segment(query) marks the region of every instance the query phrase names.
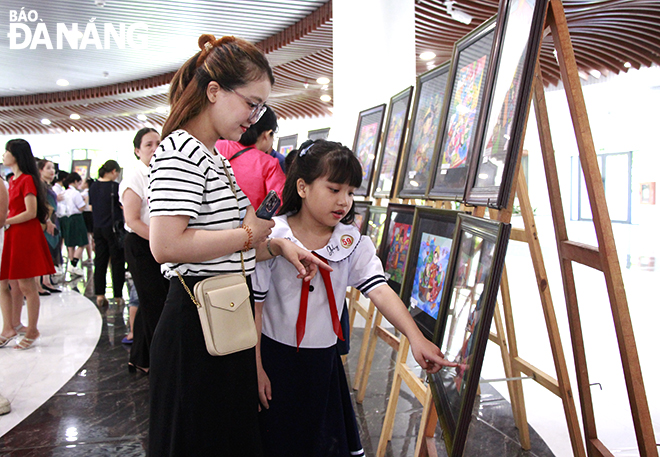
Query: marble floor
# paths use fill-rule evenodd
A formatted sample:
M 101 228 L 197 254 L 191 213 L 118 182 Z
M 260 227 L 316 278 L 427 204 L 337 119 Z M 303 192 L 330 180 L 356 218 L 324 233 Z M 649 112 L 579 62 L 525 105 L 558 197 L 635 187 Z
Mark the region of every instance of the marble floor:
M 10 348 L 0 350 L 0 390 L 12 403 L 12 412 L 0 418 L 0 455 L 15 457 L 76 456 L 146 456 L 146 437 L 148 425 L 148 377 L 139 373 L 129 373 L 126 367 L 128 347 L 120 343 L 126 332 L 126 311 L 112 304 L 102 312 L 84 294 L 90 295 L 89 286 L 84 280 L 63 285 L 64 293 L 42 298 L 40 329 L 43 336 L 33 350 L 17 351 Z M 553 455 L 540 437 L 532 430 L 533 446 L 531 451 L 522 451 L 519 445 L 509 403 L 492 387 L 483 384 L 481 400 L 471 428 L 466 455 L 481 456 L 539 456 L 548 457 Z M 383 342 L 379 340 L 365 400 L 356 410 L 366 455 L 373 456 L 377 448 L 392 381 L 396 354 Z M 389 457 L 412 456 L 423 408 L 404 384 L 400 394 L 392 439 L 386 452 Z M 346 363 L 347 375 L 351 384 L 359 350 L 353 347 Z M 353 337 L 354 344 L 360 344 L 363 329 L 356 326 Z M 446 455 L 441 438 L 435 442 L 440 455 Z M 438 427 L 436 433 L 439 438 L 442 432 Z

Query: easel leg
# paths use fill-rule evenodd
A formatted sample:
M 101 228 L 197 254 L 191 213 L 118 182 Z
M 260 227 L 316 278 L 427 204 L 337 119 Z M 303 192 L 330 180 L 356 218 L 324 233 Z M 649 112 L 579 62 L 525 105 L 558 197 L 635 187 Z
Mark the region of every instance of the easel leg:
M 387 408 L 376 454 L 379 457 L 384 457 L 388 443 L 392 437 L 393 427 L 402 379 L 400 371 L 402 364 L 405 364 L 409 348 L 409 343 L 406 337 L 402 335 L 396 362 L 396 366 Z
M 376 311 L 374 320 L 369 333 L 369 338 L 366 353 L 366 358 L 362 374 L 362 378 L 359 382 L 358 393 L 355 401 L 360 404 L 362 403 L 366 394 L 366 389 L 370 372 L 374 357 L 377 343 L 377 327 L 381 324 L 383 316 L 379 311 Z
M 369 344 L 374 320 L 375 308 L 374 304 L 370 300 L 368 309 L 361 346 L 360 353 L 356 368 L 353 389 L 356 390 L 360 390 L 363 381 L 366 383 L 368 376 L 363 376 L 369 348 Z M 369 365 L 369 370 L 371 367 L 371 362 Z M 358 402 L 361 403 L 362 399 Z
M 418 435 L 414 456 L 417 457 L 437 457 L 437 453 L 434 439 L 436 426 L 438 419 L 437 411 L 433 400 L 431 388 L 427 387 L 420 428 Z

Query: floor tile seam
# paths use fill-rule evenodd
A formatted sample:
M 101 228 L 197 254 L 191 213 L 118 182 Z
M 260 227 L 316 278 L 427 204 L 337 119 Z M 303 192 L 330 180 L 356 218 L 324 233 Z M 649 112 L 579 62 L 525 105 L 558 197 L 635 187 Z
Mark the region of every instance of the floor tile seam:
M 519 440 L 515 440 L 506 434 L 502 431 L 496 428 L 490 423 L 482 419 L 478 419 L 480 422 L 500 435 L 504 437 L 505 442 L 502 444 L 506 444 L 507 441 L 517 446 L 517 447 L 521 447 Z M 537 457 L 537 454 L 530 450 L 525 451 L 529 457 Z M 473 415 L 473 419 L 475 419 L 474 417 Z
M 135 394 L 140 393 L 140 390 L 136 390 L 135 388 L 126 387 L 126 388 L 113 389 L 99 390 L 91 390 L 93 391 L 82 390 L 63 392 L 58 392 L 49 398 L 58 397 L 75 397 L 80 393 L 87 395 L 96 395 L 110 393 L 126 393 Z M 148 386 L 143 390 L 148 391 Z
M 74 442 L 71 442 L 59 440 L 56 442 L 42 445 L 18 447 L 8 447 L 0 446 L 0 451 L 5 452 L 27 451 L 32 450 L 52 448 L 66 448 L 67 446 L 80 445 L 96 445 L 106 443 L 116 443 L 130 441 L 139 441 L 145 438 L 146 434 L 142 432 L 141 434 L 131 435 L 125 435 L 115 438 L 109 437 L 101 439 L 91 440 L 78 440 Z

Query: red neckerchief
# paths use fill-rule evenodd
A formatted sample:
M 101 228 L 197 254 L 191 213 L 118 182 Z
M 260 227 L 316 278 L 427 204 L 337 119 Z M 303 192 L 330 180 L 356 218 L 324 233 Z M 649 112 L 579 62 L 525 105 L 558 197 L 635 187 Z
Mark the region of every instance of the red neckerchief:
M 340 340 L 344 341 L 341 325 L 339 320 L 335 298 L 329 271 L 319 268 L 319 272 L 321 275 L 325 286 L 328 299 L 334 332 Z M 297 341 L 297 349 L 299 349 L 300 344 L 303 339 L 305 333 L 308 298 L 310 286 L 310 281 L 303 281 L 302 286 L 299 313 L 296 325 Z M 314 254 L 328 265 L 328 261 L 315 253 Z

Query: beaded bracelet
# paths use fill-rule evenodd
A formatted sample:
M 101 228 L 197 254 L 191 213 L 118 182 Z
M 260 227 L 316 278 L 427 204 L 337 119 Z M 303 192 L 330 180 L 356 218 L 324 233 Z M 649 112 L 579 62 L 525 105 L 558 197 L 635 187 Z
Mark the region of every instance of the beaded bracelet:
M 272 252 L 270 244 L 272 239 L 270 238 L 268 238 L 267 245 L 267 249 L 269 253 L 272 257 L 276 257 L 276 255 Z
M 252 248 L 253 234 L 251 229 L 248 225 L 244 224 L 240 227 L 242 228 L 247 232 L 248 236 L 248 238 L 245 243 L 242 250 L 245 252 Z

